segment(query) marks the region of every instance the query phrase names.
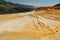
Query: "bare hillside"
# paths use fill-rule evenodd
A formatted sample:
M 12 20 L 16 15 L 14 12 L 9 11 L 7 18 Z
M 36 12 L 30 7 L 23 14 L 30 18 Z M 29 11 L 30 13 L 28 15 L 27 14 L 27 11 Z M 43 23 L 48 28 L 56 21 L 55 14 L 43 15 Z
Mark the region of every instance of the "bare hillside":
M 31 12 L 23 13 L 12 14 L 0 15 L 0 40 L 60 40 L 60 9 L 54 9 L 56 8 L 50 9 L 46 8 L 48 9 L 46 10 L 37 9 Z

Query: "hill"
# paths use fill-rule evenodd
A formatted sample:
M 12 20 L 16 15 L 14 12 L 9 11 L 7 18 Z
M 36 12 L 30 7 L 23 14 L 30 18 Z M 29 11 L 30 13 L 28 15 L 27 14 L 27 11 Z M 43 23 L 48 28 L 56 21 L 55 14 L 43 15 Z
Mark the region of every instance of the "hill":
M 30 5 L 19 4 L 17 3 L 8 2 L 4 0 L 0 0 L 0 14 L 13 13 L 25 12 L 32 11 L 34 8 L 34 6 Z
M 60 2 L 59 4 L 53 5 L 56 6 L 60 6 Z

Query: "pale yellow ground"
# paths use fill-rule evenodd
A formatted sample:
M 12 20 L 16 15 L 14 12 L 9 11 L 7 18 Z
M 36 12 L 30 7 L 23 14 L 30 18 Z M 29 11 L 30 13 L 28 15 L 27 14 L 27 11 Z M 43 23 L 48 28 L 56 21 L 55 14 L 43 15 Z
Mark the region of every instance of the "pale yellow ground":
M 31 13 L 33 14 L 28 14 L 24 15 L 26 14 L 20 15 L 21 14 L 17 15 L 10 14 L 6 15 L 0 15 L 0 40 L 60 40 L 60 12 L 55 13 L 53 12 L 48 12 L 48 13 L 45 11 L 44 11 L 37 13 L 35 11 L 35 14 Z M 44 14 L 41 13 L 46 13 Z M 58 9 L 58 11 L 59 11 L 59 10 Z M 51 13 L 51 14 L 50 15 L 50 13 Z

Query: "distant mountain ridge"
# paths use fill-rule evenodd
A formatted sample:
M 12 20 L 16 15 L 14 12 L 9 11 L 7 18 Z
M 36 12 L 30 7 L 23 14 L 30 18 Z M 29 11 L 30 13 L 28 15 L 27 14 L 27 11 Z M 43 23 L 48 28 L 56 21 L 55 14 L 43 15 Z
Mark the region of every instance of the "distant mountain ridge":
M 12 13 L 25 12 L 32 11 L 34 8 L 34 6 L 30 5 L 19 4 L 17 3 L 8 2 L 4 0 L 0 0 L 0 14 L 8 13 Z
M 4 0 L 0 0 L 0 5 L 7 5 L 19 7 L 31 8 L 35 7 L 31 5 L 29 5 L 20 4 L 16 3 L 8 2 Z
M 59 4 L 53 5 L 56 6 L 60 6 L 60 2 Z

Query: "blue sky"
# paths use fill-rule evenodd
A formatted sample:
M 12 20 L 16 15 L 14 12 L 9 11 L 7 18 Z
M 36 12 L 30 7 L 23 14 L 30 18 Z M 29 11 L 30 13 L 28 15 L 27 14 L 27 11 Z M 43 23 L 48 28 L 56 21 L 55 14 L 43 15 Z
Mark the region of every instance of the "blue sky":
M 60 3 L 60 0 L 5 0 L 7 1 L 11 1 L 11 2 L 23 4 L 36 6 L 50 6 Z

